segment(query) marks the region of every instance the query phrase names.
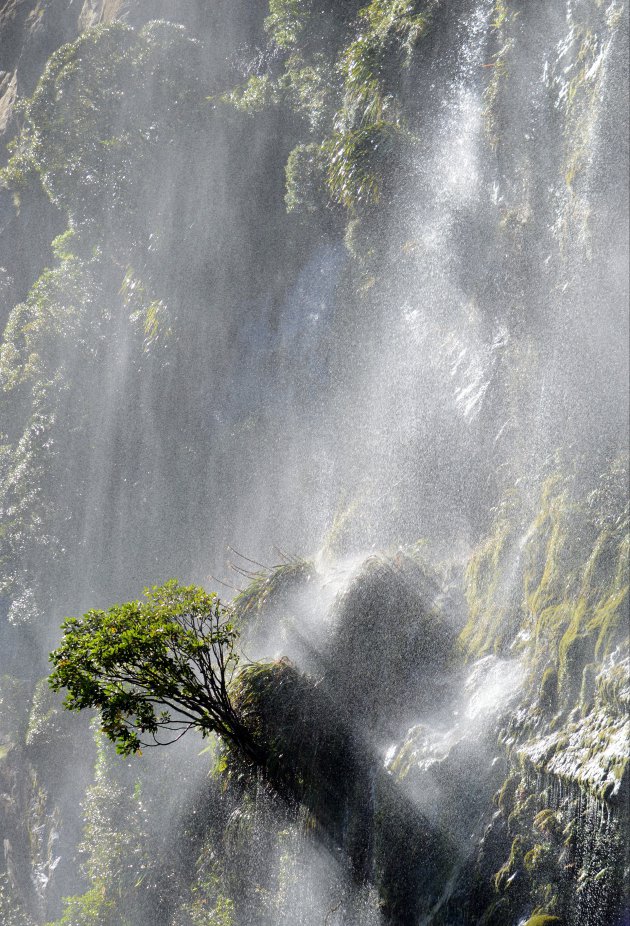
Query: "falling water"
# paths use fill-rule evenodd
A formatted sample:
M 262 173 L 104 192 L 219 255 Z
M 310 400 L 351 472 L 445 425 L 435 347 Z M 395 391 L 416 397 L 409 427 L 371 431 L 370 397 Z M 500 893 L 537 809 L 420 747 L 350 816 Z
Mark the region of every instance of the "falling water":
M 288 2 L 100 2 L 25 2 L 0 9 L 0 128 L 16 142 L 0 190 L 1 383 L 0 532 L 0 913 L 10 926 L 36 926 L 63 916 L 63 896 L 76 895 L 62 926 L 97 926 L 109 889 L 129 895 L 132 926 L 381 926 L 525 924 L 534 913 L 565 916 L 568 926 L 617 926 L 621 900 L 627 773 L 619 758 L 624 735 L 623 512 L 616 483 L 628 445 L 627 362 L 627 6 L 619 0 L 400 2 Z M 119 760 L 81 717 L 73 727 L 41 682 L 63 617 L 129 599 L 173 576 L 217 590 L 241 623 L 243 661 L 271 661 L 306 690 L 308 730 L 274 730 L 274 746 L 293 775 L 291 799 L 262 778 L 253 782 L 215 744 L 194 740 L 131 762 Z M 381 199 L 352 186 L 364 165 L 380 175 Z M 41 75 L 45 102 L 14 111 L 14 97 L 30 98 Z M 364 152 L 355 139 L 369 129 L 378 133 Z M 333 181 L 340 161 L 348 172 L 340 190 Z

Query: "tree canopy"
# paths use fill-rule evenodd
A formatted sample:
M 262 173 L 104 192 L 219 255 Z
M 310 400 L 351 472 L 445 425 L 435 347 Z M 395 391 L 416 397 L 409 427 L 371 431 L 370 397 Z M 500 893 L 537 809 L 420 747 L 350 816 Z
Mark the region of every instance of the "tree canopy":
M 231 742 L 254 764 L 265 764 L 262 752 L 240 719 L 231 699 L 229 688 L 240 661 L 235 646 L 239 634 L 230 619 L 230 612 L 215 595 L 195 586 L 182 586 L 174 579 L 163 585 L 145 590 L 145 600 L 115 605 L 108 610 L 90 610 L 80 618 L 67 618 L 62 625 L 64 635 L 60 646 L 49 655 L 54 666 L 49 682 L 54 691 L 68 689 L 64 704 L 71 711 L 93 708 L 99 711 L 102 731 L 115 743 L 119 754 L 128 755 L 140 752 L 143 746 L 162 745 L 179 739 L 190 728 L 197 728 L 204 736 L 213 731 Z

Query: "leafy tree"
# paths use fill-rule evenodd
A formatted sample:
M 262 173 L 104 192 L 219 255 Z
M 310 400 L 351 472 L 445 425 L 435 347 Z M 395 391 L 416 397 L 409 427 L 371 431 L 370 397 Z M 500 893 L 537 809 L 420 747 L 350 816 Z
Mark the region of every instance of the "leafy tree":
M 196 586 L 181 586 L 173 579 L 162 586 L 145 590 L 146 602 L 134 601 L 114 606 L 107 611 L 91 610 L 81 618 L 68 618 L 62 625 L 64 635 L 61 645 L 49 656 L 54 666 L 50 679 L 52 690 L 68 689 L 64 707 L 76 711 L 93 707 L 99 711 L 102 730 L 115 744 L 122 755 L 138 754 L 143 746 L 161 745 L 177 740 L 193 726 L 205 735 L 215 732 L 237 747 L 247 760 L 257 765 L 264 765 L 264 754 L 240 719 L 230 697 L 229 688 L 240 661 L 234 646 L 239 635 L 230 620 L 230 614 L 217 597 Z

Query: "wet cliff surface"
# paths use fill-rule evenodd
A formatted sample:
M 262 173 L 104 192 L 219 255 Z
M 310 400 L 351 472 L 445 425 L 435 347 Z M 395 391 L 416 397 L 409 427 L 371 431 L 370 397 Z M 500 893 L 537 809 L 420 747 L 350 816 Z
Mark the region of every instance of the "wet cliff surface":
M 619 926 L 628 920 L 628 492 L 627 313 L 628 277 L 627 7 L 623 2 L 518 3 L 511 0 L 188 2 L 17 0 L 0 4 L 0 126 L 6 146 L 0 183 L 0 509 L 0 920 L 8 925 L 125 926 L 453 924 Z M 172 575 L 216 589 L 234 608 L 245 663 L 233 697 L 269 756 L 264 773 L 254 774 L 233 749 L 196 740 L 122 761 L 85 720 L 70 718 L 43 679 L 62 617 L 130 598 Z

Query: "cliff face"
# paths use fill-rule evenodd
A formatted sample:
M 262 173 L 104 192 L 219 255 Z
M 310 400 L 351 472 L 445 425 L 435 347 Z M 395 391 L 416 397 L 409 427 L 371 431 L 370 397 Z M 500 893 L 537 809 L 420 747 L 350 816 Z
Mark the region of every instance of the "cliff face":
M 617 0 L 517 4 L 504 0 L 269 1 L 13 0 L 0 6 L 0 129 L 7 144 L 0 184 L 1 309 L 0 562 L 0 919 L 14 926 L 51 921 L 68 926 L 238 926 L 397 923 L 616 926 L 627 917 L 628 766 L 627 242 L 627 8 Z M 209 570 L 234 589 L 246 656 L 263 661 L 240 679 L 239 703 L 274 754 L 267 782 L 253 781 L 235 755 L 187 749 L 120 763 L 83 727 L 69 725 L 41 680 L 63 616 L 124 598 L 171 575 L 210 585 Z

